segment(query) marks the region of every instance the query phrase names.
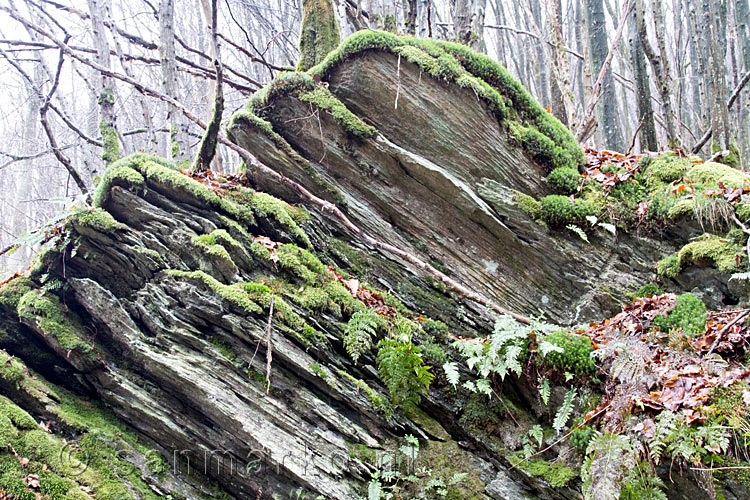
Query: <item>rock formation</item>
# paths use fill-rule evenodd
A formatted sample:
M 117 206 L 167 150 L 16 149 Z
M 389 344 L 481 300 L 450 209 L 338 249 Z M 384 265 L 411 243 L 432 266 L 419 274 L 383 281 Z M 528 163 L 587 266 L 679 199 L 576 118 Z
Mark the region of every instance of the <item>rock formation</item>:
M 415 469 L 429 468 L 415 479 L 426 498 L 578 499 L 576 474 L 567 478 L 568 467 L 538 474 L 511 465 L 510 454 L 522 446 L 522 434 L 542 418 L 535 382 L 525 376 L 509 378 L 502 386 L 503 397 L 492 403 L 452 388 L 441 365 L 457 356 L 450 347 L 453 338 L 487 336 L 494 320 L 485 307 L 462 299 L 410 262 L 366 246 L 331 216 L 301 202 L 295 193 L 249 169 L 246 174 L 193 176 L 154 156 L 140 154 L 117 161 L 101 180 L 94 209 L 79 208 L 50 230 L 50 247 L 27 272 L 0 287 L 0 434 L 13 446 L 0 451 L 0 487 L 16 498 L 33 498 L 35 490 L 52 498 L 311 498 L 350 499 L 367 496 L 368 484 L 387 454 L 398 457 L 406 435 L 419 439 Z M 356 34 L 308 73 L 283 73 L 231 119 L 229 137 L 267 164 L 342 209 L 365 233 L 409 252 L 476 293 L 508 309 L 560 325 L 579 324 L 617 314 L 631 292 L 652 280 L 656 263 L 702 232 L 695 221 L 672 225 L 665 233 L 591 229 L 586 239 L 535 216 L 539 199 L 556 192 L 546 177 L 555 169 L 582 170 L 585 154 L 565 128 L 539 105 L 497 64 L 458 45 L 369 32 Z M 394 353 L 417 356 L 423 387 L 403 389 L 404 382 L 383 376 L 383 358 L 374 344 L 391 340 Z M 732 298 L 723 275 L 705 286 L 714 271 L 701 268 L 698 286 L 714 305 Z M 675 273 L 669 287 L 693 289 L 688 271 Z M 354 317 L 372 331 L 354 337 Z M 561 404 L 565 392 L 553 385 L 551 399 Z M 27 485 L 28 473 L 39 475 L 39 488 Z

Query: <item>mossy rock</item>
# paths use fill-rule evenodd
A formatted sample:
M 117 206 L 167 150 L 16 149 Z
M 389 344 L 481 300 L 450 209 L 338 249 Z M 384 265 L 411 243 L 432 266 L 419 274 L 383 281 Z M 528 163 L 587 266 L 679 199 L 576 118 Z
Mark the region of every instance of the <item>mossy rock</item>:
M 571 224 L 581 224 L 585 222 L 587 217 L 596 215 L 598 210 L 594 203 L 586 200 L 576 199 L 571 200 L 569 197 L 560 195 L 551 195 L 545 197 L 540 200 L 539 217 L 551 227 L 559 228 Z

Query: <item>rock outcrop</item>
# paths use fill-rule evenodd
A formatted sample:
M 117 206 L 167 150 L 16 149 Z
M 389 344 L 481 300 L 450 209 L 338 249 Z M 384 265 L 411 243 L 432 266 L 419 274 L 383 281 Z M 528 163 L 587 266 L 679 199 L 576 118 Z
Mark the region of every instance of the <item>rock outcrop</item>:
M 412 264 L 367 247 L 317 207 L 300 205 L 293 192 L 250 171 L 246 175 L 192 177 L 159 158 L 141 154 L 118 161 L 105 175 L 97 195 L 97 209 L 76 209 L 56 231 L 52 246 L 29 271 L 0 287 L 0 373 L 0 433 L 31 461 L 27 471 L 7 449 L 0 452 L 1 487 L 23 499 L 29 490 L 22 477 L 41 468 L 41 492 L 55 498 L 96 498 L 287 498 L 351 499 L 364 495 L 378 459 L 397 450 L 407 434 L 420 439 L 418 466 L 428 466 L 433 479 L 444 482 L 448 498 L 579 498 L 575 490 L 511 467 L 507 454 L 520 445 L 519 427 L 530 427 L 540 409 L 527 379 L 503 385 L 508 408 L 497 410 L 451 390 L 440 367 L 450 356 L 451 335 L 475 337 L 492 331 L 492 317 L 483 307 L 454 296 Z M 284 73 L 231 120 L 229 136 L 265 163 L 337 205 L 368 234 L 412 253 L 468 288 L 514 311 L 569 326 L 618 312 L 626 293 L 651 280 L 656 261 L 679 248 L 684 241 L 597 230 L 588 241 L 538 224 L 524 205 L 524 199 L 553 193 L 545 179 L 553 168 L 582 168 L 584 154 L 567 131 L 496 64 L 457 45 L 413 40 L 379 33 L 355 34 L 310 73 Z M 391 325 L 409 321 L 409 340 L 437 378 L 416 406 L 399 401 L 379 375 L 377 350 L 367 345 L 355 364 L 344 341 L 352 316 L 376 308 L 390 325 L 374 334 L 380 339 Z M 497 419 L 490 436 L 468 431 L 466 424 L 478 405 Z M 53 436 L 37 426 L 40 421 L 78 447 L 55 458 Z M 79 475 L 70 463 L 89 465 Z M 36 444 L 42 438 L 51 448 L 43 452 Z M 60 484 L 56 497 L 44 487 Z

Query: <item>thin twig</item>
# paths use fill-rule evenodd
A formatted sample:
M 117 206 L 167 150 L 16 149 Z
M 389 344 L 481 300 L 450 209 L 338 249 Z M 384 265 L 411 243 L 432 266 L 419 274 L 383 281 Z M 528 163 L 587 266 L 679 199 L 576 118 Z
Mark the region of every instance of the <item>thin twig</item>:
M 271 336 L 272 330 L 272 320 L 274 304 L 274 299 L 275 295 L 273 294 L 271 295 L 269 315 L 266 334 L 266 343 L 267 347 L 266 358 L 266 375 L 267 389 L 266 391 L 267 395 L 270 391 L 271 379 L 272 350 Z
M 646 117 L 646 113 L 644 113 L 640 121 L 638 126 L 634 132 L 632 138 L 631 143 L 629 148 L 625 154 L 627 157 L 631 153 L 635 146 L 636 139 L 639 132 L 643 125 L 644 125 Z
M 560 438 L 545 448 L 525 458 L 512 466 L 509 470 L 513 470 L 521 464 L 533 458 L 542 454 L 555 446 L 561 442 L 566 439 L 578 428 L 579 428 L 603 412 L 611 406 L 612 401 L 595 413 L 583 421 L 578 425 L 573 427 L 570 431 Z
M 745 311 L 740 314 L 727 324 L 718 332 L 716 337 L 705 357 L 709 356 L 717 346 L 724 332 L 749 314 L 750 314 L 750 311 Z

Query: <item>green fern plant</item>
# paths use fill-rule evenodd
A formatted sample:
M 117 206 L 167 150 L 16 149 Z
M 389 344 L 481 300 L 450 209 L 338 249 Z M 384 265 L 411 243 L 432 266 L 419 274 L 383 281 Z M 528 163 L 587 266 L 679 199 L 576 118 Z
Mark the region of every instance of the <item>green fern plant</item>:
M 587 450 L 587 456 L 581 470 L 581 475 L 583 482 L 583 492 L 585 500 L 619 500 L 622 483 L 637 462 L 637 454 L 629 438 L 620 434 L 597 431 L 589 443 Z
M 647 463 L 639 461 L 636 466 L 632 470 L 622 486 L 620 494 L 620 500 L 668 500 L 664 490 L 666 487 L 664 483 L 654 472 L 651 466 Z
M 407 342 L 400 339 L 383 339 L 378 344 L 379 349 L 377 357 L 378 369 L 381 378 L 388 388 L 394 403 L 406 408 L 413 407 L 421 401 L 421 394 L 427 391 L 434 377 L 430 371 L 430 367 L 423 363 L 421 348 L 413 344 L 410 337 Z
M 564 428 L 572 413 L 573 409 L 573 403 L 577 394 L 576 388 L 571 388 L 566 394 L 563 403 L 557 411 L 553 423 L 553 429 L 559 433 Z
M 343 343 L 346 350 L 349 355 L 356 364 L 361 355 L 370 350 L 372 346 L 373 339 L 376 335 L 377 330 L 380 319 L 378 314 L 373 309 L 365 309 L 354 314 L 344 327 L 344 334 Z

